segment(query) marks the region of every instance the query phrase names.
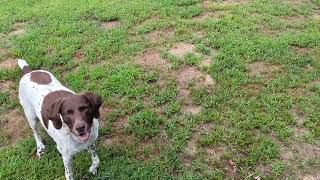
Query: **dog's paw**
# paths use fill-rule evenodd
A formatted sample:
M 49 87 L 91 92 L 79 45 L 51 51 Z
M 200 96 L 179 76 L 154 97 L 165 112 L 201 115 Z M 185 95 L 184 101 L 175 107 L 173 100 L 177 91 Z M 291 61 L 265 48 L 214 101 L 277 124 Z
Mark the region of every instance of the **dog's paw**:
M 89 169 L 89 172 L 93 174 L 94 175 L 96 175 L 98 171 L 98 167 L 95 165 L 91 165 Z
M 37 148 L 37 153 L 36 153 L 39 159 L 44 155 L 45 151 L 45 146 L 42 146 Z

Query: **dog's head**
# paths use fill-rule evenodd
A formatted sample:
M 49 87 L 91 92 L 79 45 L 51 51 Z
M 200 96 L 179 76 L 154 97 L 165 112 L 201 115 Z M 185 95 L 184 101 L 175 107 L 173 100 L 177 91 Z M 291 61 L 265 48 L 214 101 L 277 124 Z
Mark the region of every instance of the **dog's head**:
M 94 117 L 96 119 L 100 118 L 99 109 L 102 104 L 102 100 L 101 97 L 91 92 L 88 92 L 83 94 L 72 95 L 65 97 L 57 99 L 51 106 L 48 111 L 48 119 L 52 120 L 54 127 L 58 129 L 62 128 L 62 121 L 68 126 L 72 134 L 73 134 L 77 137 L 82 141 L 84 141 L 88 139 L 90 135 Z

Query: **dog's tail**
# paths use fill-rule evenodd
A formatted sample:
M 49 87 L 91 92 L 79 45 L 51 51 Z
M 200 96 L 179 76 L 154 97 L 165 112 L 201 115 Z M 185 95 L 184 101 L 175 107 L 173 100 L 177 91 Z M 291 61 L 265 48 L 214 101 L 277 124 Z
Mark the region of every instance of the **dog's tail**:
M 28 73 L 32 71 L 28 64 L 25 60 L 22 59 L 18 59 L 18 65 L 20 68 L 21 70 L 22 68 L 23 75 Z

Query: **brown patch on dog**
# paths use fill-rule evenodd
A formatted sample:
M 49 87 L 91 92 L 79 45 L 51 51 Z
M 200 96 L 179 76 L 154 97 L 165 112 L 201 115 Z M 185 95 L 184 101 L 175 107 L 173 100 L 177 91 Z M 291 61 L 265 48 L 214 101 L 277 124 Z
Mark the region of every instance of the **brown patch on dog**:
M 22 22 L 18 22 L 13 25 L 14 31 L 10 32 L 9 35 L 10 36 L 17 35 L 21 35 L 25 33 L 26 32 L 24 28 L 26 25 L 26 23 Z
M 141 65 L 142 66 L 152 68 L 159 68 L 162 70 L 168 70 L 171 66 L 168 62 L 161 58 L 160 54 L 157 50 L 153 49 L 146 49 L 143 54 L 136 57 L 137 63 Z
M 110 20 L 112 21 L 104 22 L 102 23 L 101 26 L 103 29 L 107 29 L 107 30 L 115 28 L 121 25 L 121 23 L 117 20 Z
M 84 55 L 84 50 L 82 49 L 78 49 L 80 50 L 77 50 L 73 56 L 75 60 L 79 60 L 83 59 Z
M 270 80 L 275 72 L 278 72 L 282 70 L 282 67 L 279 65 L 266 64 L 266 63 L 258 61 L 255 62 L 251 63 L 250 63 L 247 67 L 250 76 L 262 76 L 267 79 Z
M 12 58 L 9 58 L 5 60 L 0 62 L 0 69 L 12 69 L 16 67 L 17 67 L 17 61 Z
M 22 75 L 24 75 L 33 71 L 32 70 L 29 66 L 24 66 L 22 69 Z
M 48 73 L 40 71 L 34 71 L 32 72 L 31 73 L 30 80 L 36 83 L 46 85 L 44 84 L 48 84 L 52 82 L 51 76 Z
M 175 44 L 169 52 L 174 55 L 181 58 L 182 57 L 186 54 L 189 53 L 193 52 L 194 50 L 195 45 L 194 47 L 194 45 L 190 43 L 181 42 L 176 44 Z
M 147 34 L 147 38 L 150 42 L 155 43 L 160 43 L 161 40 L 167 38 L 171 37 L 173 34 L 173 30 L 171 28 L 167 28 L 163 30 L 156 30 L 152 31 Z
M 27 120 L 24 117 L 23 113 L 20 112 L 16 110 L 13 110 L 1 117 L 0 126 L 1 124 L 0 129 L 5 135 L 11 143 L 12 144 L 25 137 L 31 135 L 31 132 L 27 124 Z

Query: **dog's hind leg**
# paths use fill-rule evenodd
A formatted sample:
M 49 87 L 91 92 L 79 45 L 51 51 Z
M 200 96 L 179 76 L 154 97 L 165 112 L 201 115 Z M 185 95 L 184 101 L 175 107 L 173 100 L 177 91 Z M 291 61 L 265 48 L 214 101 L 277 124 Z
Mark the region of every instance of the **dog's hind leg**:
M 38 125 L 39 120 L 38 120 L 35 112 L 34 109 L 29 106 L 23 107 L 24 109 L 25 115 L 31 128 L 32 128 L 33 132 L 37 147 L 37 155 L 40 159 L 44 153 L 45 149 L 45 145 L 43 143 L 41 138 L 39 134 L 38 128 L 37 124 Z

